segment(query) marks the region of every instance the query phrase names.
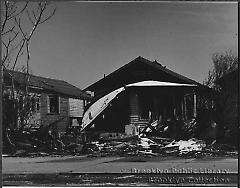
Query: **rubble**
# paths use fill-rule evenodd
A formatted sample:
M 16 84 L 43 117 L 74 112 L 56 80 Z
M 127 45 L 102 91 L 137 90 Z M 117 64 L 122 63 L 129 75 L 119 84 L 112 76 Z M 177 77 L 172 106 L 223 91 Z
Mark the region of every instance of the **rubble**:
M 167 145 L 162 148 L 163 149 L 167 151 L 165 152 L 179 152 L 180 156 L 182 154 L 186 154 L 193 151 L 201 151 L 206 145 L 204 141 L 195 139 L 194 138 L 186 141 L 182 140 L 178 141 L 174 141 Z
M 147 136 L 143 134 L 137 135 L 127 135 L 118 133 L 114 136 L 108 137 L 104 135 L 95 141 L 82 139 L 82 134 L 68 133 L 61 136 L 57 136 L 47 129 L 38 129 L 40 130 L 28 131 L 9 131 L 7 135 L 10 146 L 14 149 L 11 155 L 13 156 L 24 157 L 28 156 L 32 157 L 36 156 L 57 155 L 87 155 L 90 157 L 118 156 L 146 156 L 150 157 L 155 156 L 167 156 L 171 155 L 181 157 L 193 157 L 216 156 L 234 156 L 238 155 L 237 148 L 226 144 L 220 144 L 215 140 L 210 143 L 199 139 L 193 138 L 186 140 L 182 139 L 176 140 L 169 138 L 157 136 Z M 194 123 L 192 121 L 190 128 Z
M 14 156 L 30 157 L 35 156 L 44 156 L 50 154 L 59 154 L 61 155 L 81 153 L 82 152 L 83 144 L 78 142 L 78 140 L 76 136 L 70 135 L 64 135 L 60 137 L 51 132 L 48 128 L 40 128 L 36 130 L 7 130 L 6 140 L 5 141 L 4 152 L 9 155 Z
M 130 137 L 133 139 L 124 139 L 116 141 L 114 140 L 92 142 L 88 144 L 85 146 L 89 149 L 82 152 L 86 152 L 85 153 L 89 152 L 98 156 L 102 155 L 106 156 L 107 155 L 118 155 L 122 156 L 137 155 L 146 155 L 157 156 L 164 153 L 159 148 L 169 143 L 169 139 L 153 137 L 153 140 L 149 138 L 145 137 L 137 137 L 133 136 L 135 137 Z M 152 141 L 155 140 L 157 141 Z
M 238 153 L 235 148 L 229 148 L 231 147 L 226 145 L 224 146 L 215 144 L 211 146 L 207 145 L 205 141 L 192 138 L 188 140 L 179 140 L 177 141 L 172 139 L 161 137 L 139 137 L 141 136 L 135 137 L 128 137 L 128 139 L 114 140 L 104 140 L 93 142 L 87 143 L 84 150 L 82 150 L 83 153 L 93 157 L 107 156 L 111 155 L 126 156 L 167 156 L 172 155 L 180 157 L 198 157 L 211 156 L 232 155 L 237 155 Z

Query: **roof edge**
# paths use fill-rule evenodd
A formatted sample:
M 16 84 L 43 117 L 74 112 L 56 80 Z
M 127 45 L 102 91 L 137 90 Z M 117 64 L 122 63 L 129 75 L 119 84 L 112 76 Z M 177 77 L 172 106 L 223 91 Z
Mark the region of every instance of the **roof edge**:
M 82 90 L 85 91 L 91 90 L 91 88 L 96 86 L 98 84 L 102 82 L 103 80 L 108 79 L 113 75 L 118 72 L 137 62 L 140 61 L 149 65 L 156 68 L 154 65 L 154 64 L 162 68 L 161 69 L 161 70 L 168 74 L 170 73 L 176 75 L 174 76 L 182 77 L 179 79 L 184 79 L 188 80 L 189 83 L 200 85 L 204 85 L 200 83 L 187 77 L 175 72 L 171 70 L 166 68 L 166 66 L 163 66 L 155 60 L 156 61 L 151 61 L 141 56 L 138 56 L 138 57 L 126 64 L 114 71 L 109 74 L 103 78 L 86 87 L 86 88 Z
M 62 82 L 69 85 L 73 88 L 79 90 L 79 96 L 77 95 L 73 95 L 69 94 L 59 91 L 56 90 L 56 88 L 50 89 L 43 88 L 42 90 L 50 91 L 58 93 L 61 95 L 66 96 L 73 98 L 74 98 L 91 99 L 92 97 L 87 93 L 81 89 L 71 84 L 64 80 L 42 77 L 43 76 L 38 76 L 31 74 L 29 74 L 30 76 L 30 78 L 41 79 L 46 80 L 47 83 L 47 80 Z M 15 78 L 17 74 L 20 75 L 24 76 L 28 74 L 26 73 L 19 71 L 12 70 L 6 69 L 5 71 L 4 69 L 4 74 L 7 74 L 10 76 L 13 76 L 13 78 L 17 83 L 22 84 L 24 83 L 21 83 Z M 31 87 L 38 87 L 37 85 L 31 84 Z M 16 74 L 14 75 L 10 75 L 12 74 Z M 11 73 L 9 74 L 7 73 Z

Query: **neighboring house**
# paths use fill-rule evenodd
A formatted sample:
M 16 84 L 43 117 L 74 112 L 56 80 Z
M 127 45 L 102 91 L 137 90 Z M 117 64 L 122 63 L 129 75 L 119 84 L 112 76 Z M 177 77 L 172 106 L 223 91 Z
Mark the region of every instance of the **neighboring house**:
M 84 92 L 80 89 L 72 85 L 65 81 L 61 80 L 46 78 L 38 76 L 32 75 L 29 76 L 29 82 L 26 82 L 26 74 L 21 72 L 7 70 L 9 71 L 4 71 L 4 85 L 5 89 L 10 88 L 12 80 L 11 77 L 13 77 L 14 85 L 21 86 L 18 88 L 24 87 L 25 84 L 28 83 L 28 88 L 30 96 L 31 95 L 35 97 L 31 105 L 31 107 L 34 113 L 29 119 L 29 123 L 35 126 L 46 126 L 51 124 L 57 122 L 54 127 L 57 132 L 65 132 L 67 127 L 71 124 L 71 120 L 75 118 L 79 120 L 79 125 L 83 115 L 84 107 L 86 103 L 90 98 L 88 94 Z
M 239 95 L 238 91 L 239 87 L 239 71 L 238 67 L 237 69 L 225 75 L 215 82 L 221 87 L 220 97 L 218 102 L 221 114 L 220 117 L 221 117 L 221 121 L 226 130 L 227 137 L 231 137 L 231 141 L 237 140 L 236 136 L 237 138 L 239 132 L 238 115 L 239 115 L 238 108 L 238 100 Z
M 83 90 L 93 92 L 94 96 L 93 100 L 95 101 L 109 93 L 117 89 L 125 86 L 126 90 L 117 96 L 116 95 L 117 100 L 113 100 L 109 106 L 99 115 L 93 123 L 92 129 L 101 131 L 118 132 L 124 132 L 126 125 L 146 126 L 150 121 L 171 119 L 176 118 L 186 120 L 190 120 L 196 117 L 198 112 L 198 105 L 201 95 L 210 95 L 209 88 L 208 88 L 195 81 L 170 70 L 160 64 L 156 61 L 150 61 L 142 57 L 138 57 L 129 63 L 120 68 L 86 88 Z M 127 84 L 138 83 L 127 88 Z

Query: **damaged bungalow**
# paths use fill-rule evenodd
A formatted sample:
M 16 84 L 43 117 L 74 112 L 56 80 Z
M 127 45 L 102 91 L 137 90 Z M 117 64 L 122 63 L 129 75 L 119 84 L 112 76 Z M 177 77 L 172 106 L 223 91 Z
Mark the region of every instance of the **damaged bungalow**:
M 191 122 L 195 120 L 198 115 L 199 109 L 199 102 L 202 97 L 208 97 L 212 95 L 208 88 L 195 81 L 170 70 L 156 61 L 150 61 L 142 57 L 138 57 L 129 63 L 120 68 L 91 85 L 83 90 L 90 92 L 94 95 L 93 101 L 87 108 L 83 118 L 82 126 L 82 130 L 103 136 L 118 136 L 119 134 L 136 135 L 143 134 L 147 132 L 155 132 L 158 130 L 162 129 L 168 137 L 175 137 L 180 127 L 170 125 L 174 121 L 180 121 Z M 164 126 L 168 124 L 170 126 Z
M 41 126 L 45 126 L 54 125 L 53 128 L 57 133 L 64 133 L 69 126 L 78 124 L 77 125 L 81 124 L 82 119 L 85 105 L 90 100 L 91 96 L 84 92 L 80 89 L 72 85 L 65 81 L 37 76 L 29 74 L 29 82 L 26 81 L 26 73 L 16 71 L 6 70 L 4 72 L 4 92 L 11 92 L 12 81 L 14 82 L 14 86 L 21 89 L 27 85 L 29 93 L 29 95 L 34 96 L 31 103 L 30 107 L 33 113 L 27 121 L 29 126 L 37 128 Z M 20 124 L 17 121 L 16 124 Z

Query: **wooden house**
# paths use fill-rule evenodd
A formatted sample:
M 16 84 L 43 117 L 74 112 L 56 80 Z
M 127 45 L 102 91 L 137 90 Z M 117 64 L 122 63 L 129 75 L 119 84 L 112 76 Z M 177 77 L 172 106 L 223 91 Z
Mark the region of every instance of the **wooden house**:
M 65 81 L 37 76 L 29 74 L 29 80 L 30 81 L 26 82 L 26 74 L 21 72 L 7 70 L 9 71 L 4 71 L 4 92 L 11 91 L 12 79 L 16 87 L 20 88 L 25 87 L 26 83 L 28 85 L 29 95 L 32 95 L 34 99 L 29 107 L 32 109 L 33 113 L 31 117 L 30 116 L 28 120 L 29 125 L 32 125 L 36 127 L 41 126 L 46 126 L 56 122 L 56 126 L 54 126 L 55 131 L 60 132 L 65 132 L 67 127 L 68 127 L 72 124 L 72 120 L 75 119 L 81 124 L 81 119 L 83 115 L 84 109 L 85 104 L 91 97 L 80 89 L 72 85 Z
M 201 84 L 193 80 L 168 69 L 156 61 L 150 61 L 142 57 L 139 57 L 89 86 L 83 91 L 91 91 L 94 95 L 93 101 L 95 101 L 107 94 L 121 87 L 125 87 L 129 84 L 147 81 L 148 84 L 152 82 L 158 84 L 148 85 L 149 86 L 139 84 L 131 85 L 135 87 L 127 87 L 127 89 L 119 95 L 111 103 L 96 119 L 92 128 L 97 131 L 124 132 L 126 125 L 134 125 L 145 127 L 150 121 L 153 122 L 160 119 L 164 120 L 176 118 L 184 120 L 190 120 L 197 117 L 198 109 L 198 104 L 199 96 L 203 96 L 203 93 L 208 93 L 208 89 Z

